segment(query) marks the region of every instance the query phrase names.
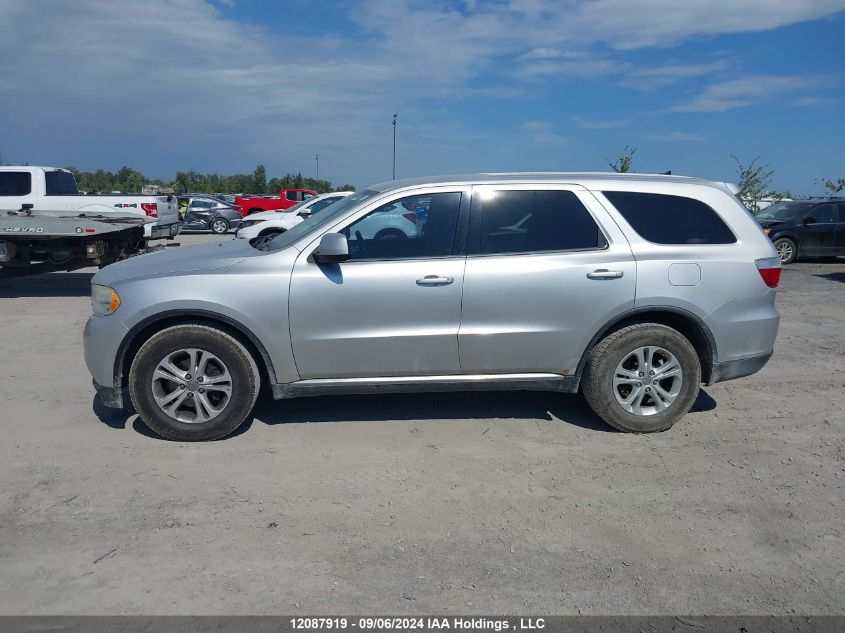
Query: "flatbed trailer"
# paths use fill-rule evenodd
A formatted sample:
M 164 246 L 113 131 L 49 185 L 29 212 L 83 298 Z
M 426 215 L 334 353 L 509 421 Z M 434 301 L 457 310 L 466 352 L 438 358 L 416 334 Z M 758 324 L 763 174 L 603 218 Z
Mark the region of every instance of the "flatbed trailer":
M 18 276 L 56 271 L 68 271 L 90 266 L 103 266 L 145 251 L 144 230 L 145 220 L 137 215 L 126 216 L 81 214 L 65 211 L 34 211 L 29 208 L 13 211 L 0 210 L 0 277 Z

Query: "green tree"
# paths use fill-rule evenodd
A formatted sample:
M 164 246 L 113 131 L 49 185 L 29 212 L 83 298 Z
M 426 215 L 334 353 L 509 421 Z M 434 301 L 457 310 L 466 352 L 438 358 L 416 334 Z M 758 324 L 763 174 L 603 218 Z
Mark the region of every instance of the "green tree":
M 353 185 L 349 184 L 345 184 L 340 186 L 335 189 L 335 191 L 356 191 L 356 187 Z
M 254 171 L 252 178 L 252 192 L 258 194 L 263 194 L 267 193 L 267 180 L 265 166 L 262 164 L 258 164 Z
M 739 188 L 738 196 L 753 214 L 760 210 L 760 201 L 765 198 L 774 198 L 779 199 L 784 196 L 776 192 L 771 191 L 771 183 L 774 172 L 768 164 L 761 162 L 761 157 L 757 157 L 747 164 L 742 163 L 737 156 L 732 154 L 731 156 L 736 163 L 739 180 L 738 184 Z
M 632 169 L 632 162 L 634 154 L 638 151 L 638 148 L 626 145 L 622 153 L 612 162 L 606 158 L 605 159 L 609 167 L 616 173 L 629 173 Z
M 827 195 L 834 196 L 845 190 L 845 178 L 839 178 L 835 180 L 823 179 L 819 179 L 815 182 L 820 185 L 823 186 Z

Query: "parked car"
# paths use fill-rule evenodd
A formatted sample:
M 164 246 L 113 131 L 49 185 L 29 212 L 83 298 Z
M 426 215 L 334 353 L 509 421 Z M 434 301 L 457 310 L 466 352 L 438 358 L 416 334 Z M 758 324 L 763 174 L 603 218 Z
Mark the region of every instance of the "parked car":
M 770 240 L 725 184 L 675 176 L 548 174 L 487 174 L 389 182 L 352 194 L 255 249 L 255 241 L 240 240 L 184 248 L 117 263 L 97 272 L 92 281 L 93 314 L 84 328 L 85 359 L 102 402 L 121 407 L 128 396 L 144 423 L 164 437 L 181 441 L 216 439 L 233 432 L 249 416 L 263 379 L 275 398 L 344 393 L 508 389 L 582 392 L 593 410 L 610 425 L 630 433 L 667 430 L 691 408 L 701 386 L 759 372 L 771 356 L 779 321 L 774 294 L 780 278 L 780 261 Z M 403 239 L 384 239 L 363 228 L 378 214 L 417 204 L 427 199 L 427 221 L 423 229 Z
M 213 233 L 223 235 L 233 228 L 237 229 L 243 216 L 241 208 L 210 196 L 180 196 L 179 201 L 180 207 L 183 207 L 185 212 L 183 226 L 183 230 L 209 230 Z
M 271 195 L 259 196 L 239 196 L 235 198 L 235 204 L 241 207 L 244 211 L 244 216 L 265 211 L 288 209 L 300 202 L 317 195 L 317 191 L 297 188 L 281 188 L 277 198 Z
M 244 239 L 252 239 L 258 237 L 271 239 L 296 225 L 309 216 L 317 214 L 331 205 L 354 192 L 347 191 L 345 192 L 332 192 L 312 197 L 284 211 L 268 211 L 253 214 L 241 221 L 236 237 Z
M 756 218 L 777 249 L 781 262 L 785 265 L 796 261 L 799 256 L 821 257 L 832 256 L 845 256 L 845 198 L 818 198 L 791 202 L 781 202 L 770 206 L 757 214 Z

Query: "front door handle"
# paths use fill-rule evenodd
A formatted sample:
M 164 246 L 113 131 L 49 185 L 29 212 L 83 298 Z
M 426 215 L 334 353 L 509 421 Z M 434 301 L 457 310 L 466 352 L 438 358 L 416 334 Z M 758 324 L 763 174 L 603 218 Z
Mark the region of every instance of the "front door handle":
M 416 284 L 420 286 L 439 286 L 452 284 L 454 281 L 454 277 L 444 277 L 433 275 L 428 275 L 421 279 L 416 280 Z
M 587 273 L 586 277 L 590 279 L 615 279 L 623 277 L 623 271 L 613 271 L 605 269 L 598 269 L 592 272 Z

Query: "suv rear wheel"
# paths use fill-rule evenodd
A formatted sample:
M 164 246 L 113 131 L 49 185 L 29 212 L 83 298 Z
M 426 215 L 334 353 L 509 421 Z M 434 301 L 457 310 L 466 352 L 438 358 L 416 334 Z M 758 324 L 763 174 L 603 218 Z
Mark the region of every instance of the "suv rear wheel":
M 260 380 L 256 364 L 248 350 L 232 336 L 213 327 L 189 324 L 170 327 L 155 334 L 142 345 L 134 359 L 129 374 L 129 386 L 132 403 L 142 419 L 151 429 L 167 439 L 179 441 L 198 441 L 219 439 L 231 433 L 241 425 L 249 414 L 258 395 Z
M 688 411 L 697 397 L 701 380 L 701 370 L 699 358 L 691 343 L 679 332 L 662 324 L 644 323 L 623 328 L 609 335 L 593 348 L 586 366 L 582 384 L 584 396 L 595 413 L 610 425 L 622 431 L 643 433 L 667 430 Z

